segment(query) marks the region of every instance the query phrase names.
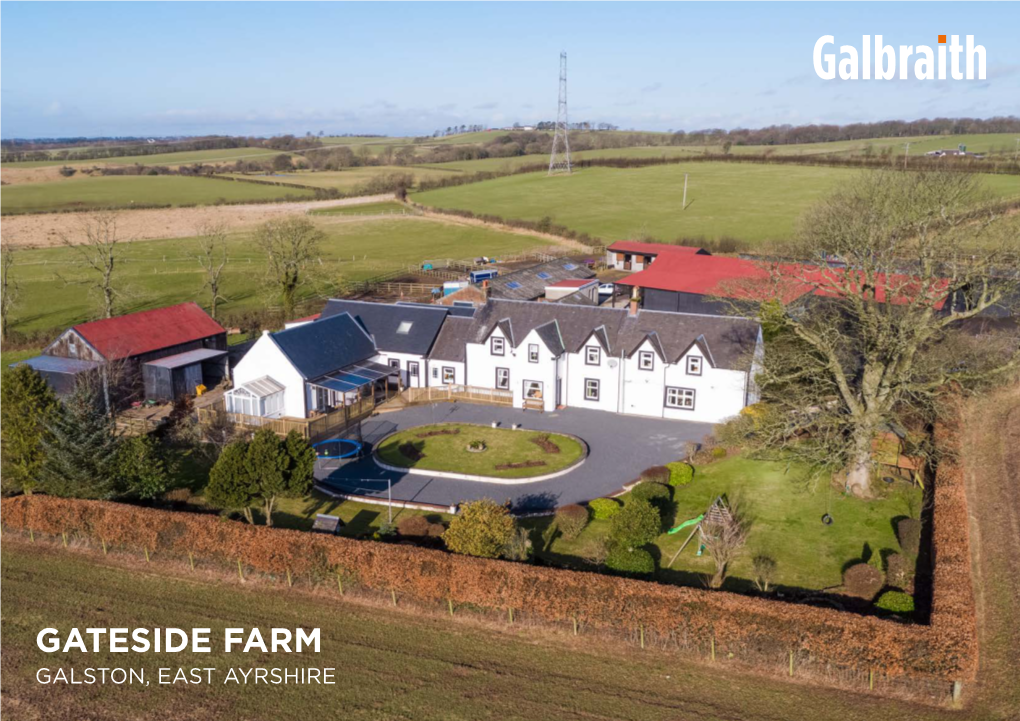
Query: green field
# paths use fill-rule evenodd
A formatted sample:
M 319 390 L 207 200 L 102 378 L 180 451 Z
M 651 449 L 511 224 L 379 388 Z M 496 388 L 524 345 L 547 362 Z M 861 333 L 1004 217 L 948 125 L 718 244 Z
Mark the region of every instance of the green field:
M 317 221 L 328 237 L 321 247 L 322 272 L 333 278 L 359 280 L 430 259 L 497 256 L 549 243 L 530 236 L 418 218 L 331 222 L 326 218 Z M 11 313 L 12 329 L 23 332 L 57 329 L 95 317 L 95 304 L 86 287 L 77 282 L 86 275 L 74 250 L 63 247 L 18 251 L 12 276 L 22 285 L 19 304 Z M 121 245 L 122 258 L 118 263 L 119 285 L 124 294 L 119 312 L 130 312 L 191 300 L 206 304 L 202 272 L 197 262 L 189 256 L 197 250 L 198 238 L 186 238 L 134 242 Z M 262 259 L 245 232 L 231 236 L 228 245 L 229 262 L 223 276 L 223 293 L 229 300 L 219 306 L 225 313 L 272 304 L 275 299 L 266 296 L 259 282 L 263 271 Z M 231 183 L 209 181 L 230 187 Z
M 823 481 L 811 482 L 802 469 L 782 463 L 754 461 L 736 456 L 697 468 L 694 480 L 687 486 L 675 490 L 668 528 L 704 513 L 719 495 L 738 498 L 752 522 L 747 544 L 731 566 L 725 588 L 736 591 L 753 591 L 752 558 L 762 553 L 776 560 L 776 584 L 791 587 L 818 590 L 841 585 L 843 567 L 871 553 L 873 561 L 899 549 L 894 530 L 894 520 L 920 511 L 921 491 L 903 482 L 879 490 L 880 497 L 866 501 L 844 496 Z M 715 568 L 708 554 L 697 557 L 696 539 L 689 544 L 670 569 L 664 568 L 690 533 L 689 529 L 673 535 L 662 534 L 655 543 L 655 556 L 660 559 L 659 581 L 695 585 L 700 577 L 710 576 Z M 557 535 L 551 545 L 539 553 L 554 561 L 580 560 L 596 538 L 608 536 L 609 520 L 593 520 L 577 540 L 568 541 Z M 540 528 L 548 525 L 548 520 L 536 519 L 528 523 Z M 827 527 L 820 520 L 828 512 L 835 522 Z M 626 504 L 629 494 L 620 499 Z
M 446 169 L 442 166 L 428 167 L 378 166 L 362 166 L 340 171 L 302 171 L 287 173 L 275 173 L 270 176 L 260 176 L 242 175 L 234 177 L 251 178 L 263 178 L 280 182 L 324 188 L 336 188 L 342 191 L 349 192 L 383 176 L 390 176 L 395 174 L 415 176 L 416 180 L 447 177 L 458 172 L 453 169 Z
M 64 182 L 22 184 L 5 187 L 0 195 L 3 213 L 49 212 L 88 208 L 129 208 L 133 206 L 165 206 L 206 205 L 218 203 L 289 198 L 296 199 L 314 199 L 314 191 L 300 188 L 287 188 L 264 184 L 219 180 L 209 178 L 165 175 L 161 176 L 107 176 Z
M 423 426 L 401 431 L 386 438 L 377 445 L 376 452 L 385 463 L 399 467 L 505 478 L 522 478 L 556 472 L 572 465 L 584 454 L 584 447 L 575 439 L 559 434 L 551 434 L 474 425 L 449 423 Z M 553 453 L 547 452 L 533 441 L 545 437 L 561 450 Z M 541 466 L 500 470 L 499 465 L 521 462 L 541 463 Z M 407 444 L 412 445 L 423 457 L 416 460 L 407 457 L 401 449 Z M 469 452 L 466 446 L 473 441 L 482 441 L 486 447 L 483 452 Z M 421 434 L 437 431 L 455 431 L 448 435 L 438 435 L 422 438 Z
M 635 644 L 581 633 L 577 638 L 527 625 L 475 622 L 471 610 L 459 609 L 454 619 L 399 605 L 395 608 L 346 601 L 331 593 L 313 595 L 303 590 L 304 578 L 291 590 L 285 584 L 238 584 L 204 573 L 169 567 L 157 554 L 148 568 L 140 557 L 130 562 L 95 551 L 82 554 L 6 539 L 2 550 L 4 669 L 2 706 L 4 719 L 82 718 L 119 720 L 138 719 L 308 719 L 329 714 L 350 721 L 477 721 L 481 719 L 583 721 L 610 719 L 629 721 L 754 719 L 758 720 L 867 721 L 898 718 L 925 721 L 1000 719 L 984 706 L 965 714 L 872 696 L 749 675 L 723 657 L 713 663 L 699 655 L 638 648 Z M 130 628 L 211 628 L 212 653 L 183 652 L 174 654 L 42 653 L 34 643 L 40 628 L 103 627 L 112 625 Z M 293 628 L 321 628 L 321 653 L 281 654 L 223 654 L 222 639 L 226 627 Z M 229 667 L 335 667 L 337 685 L 241 685 L 221 683 Z M 41 685 L 34 678 L 39 668 L 73 668 L 80 675 L 85 667 L 142 667 L 151 685 Z M 218 668 L 213 684 L 159 685 L 155 675 L 158 668 Z
M 4 167 L 19 168 L 26 168 L 55 166 L 130 165 L 139 164 L 148 166 L 155 165 L 176 165 L 198 163 L 232 162 L 241 159 L 262 158 L 273 157 L 282 153 L 282 151 L 265 148 L 245 147 L 241 148 L 170 152 L 148 155 L 141 155 L 79 160 L 74 159 L 33 161 L 10 163 L 5 163 Z
M 816 166 L 783 166 L 708 162 L 631 169 L 589 168 L 568 176 L 549 177 L 543 173 L 531 173 L 414 194 L 412 199 L 424 205 L 536 221 L 548 216 L 555 223 L 607 240 L 649 237 L 661 240 L 733 237 L 751 243 L 786 240 L 794 233 L 796 221 L 805 210 L 858 171 Z M 981 176 L 988 193 L 1000 197 L 1020 197 L 1020 179 L 1014 176 Z M 688 207 L 682 210 L 684 174 L 689 172 Z

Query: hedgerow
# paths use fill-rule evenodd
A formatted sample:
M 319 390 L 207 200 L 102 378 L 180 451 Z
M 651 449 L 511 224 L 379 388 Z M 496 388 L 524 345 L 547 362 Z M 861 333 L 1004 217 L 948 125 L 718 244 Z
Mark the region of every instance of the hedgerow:
M 176 557 L 192 554 L 197 558 L 238 564 L 267 574 L 333 574 L 373 591 L 400 594 L 415 601 L 472 605 L 481 609 L 525 609 L 532 617 L 552 622 L 578 622 L 589 628 L 628 632 L 638 628 L 686 643 L 711 640 L 716 651 L 737 653 L 747 662 L 773 663 L 778 648 L 822 664 L 861 671 L 878 668 L 885 678 L 942 681 L 973 679 L 976 669 L 976 628 L 970 570 L 967 509 L 961 469 L 947 452 L 932 481 L 935 516 L 932 531 L 934 564 L 932 608 L 928 625 L 895 623 L 876 617 L 758 597 L 461 555 L 403 544 L 382 543 L 245 524 L 211 515 L 182 513 L 100 501 L 87 501 L 34 495 L 0 499 L 0 516 L 6 529 L 53 535 L 72 534 L 106 545 Z M 958 447 L 957 430 L 939 426 L 935 439 L 944 448 Z
M 641 547 L 632 549 L 622 546 L 614 546 L 606 557 L 605 567 L 619 574 L 639 576 L 652 574 L 655 570 L 655 561 L 649 552 Z

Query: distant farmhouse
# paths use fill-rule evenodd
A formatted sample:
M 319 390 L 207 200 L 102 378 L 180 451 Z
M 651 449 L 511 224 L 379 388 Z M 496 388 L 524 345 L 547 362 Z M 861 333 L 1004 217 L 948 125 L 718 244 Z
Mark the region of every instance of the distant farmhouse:
M 170 401 L 182 395 L 194 393 L 198 385 L 212 386 L 228 375 L 226 331 L 196 304 L 190 302 L 177 305 L 79 324 L 64 331 L 39 356 L 22 361 L 42 375 L 60 396 L 73 391 L 78 375 L 101 369 L 104 364 L 115 362 L 127 364 L 128 381 L 144 387 L 144 398 L 159 401 Z
M 607 247 L 606 265 L 610 268 L 623 271 L 639 271 L 647 269 L 658 256 L 673 256 L 710 255 L 709 251 L 699 248 L 659 243 L 642 242 L 625 240 L 615 242 Z

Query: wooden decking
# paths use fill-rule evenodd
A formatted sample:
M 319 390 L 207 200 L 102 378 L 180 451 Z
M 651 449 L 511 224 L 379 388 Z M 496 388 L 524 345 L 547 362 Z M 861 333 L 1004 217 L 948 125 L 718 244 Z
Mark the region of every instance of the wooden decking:
M 354 423 L 368 417 L 376 407 L 373 398 L 365 398 L 356 403 L 330 412 L 306 419 L 290 417 L 270 418 L 227 412 L 223 401 L 208 407 L 197 409 L 200 423 L 209 424 L 222 417 L 234 424 L 250 428 L 259 428 L 268 427 L 283 437 L 292 431 L 296 431 L 309 440 L 321 439 L 337 433 Z
M 474 403 L 495 405 L 508 407 L 513 405 L 512 391 L 462 385 L 444 385 L 421 388 L 407 388 L 401 393 L 400 397 L 406 405 L 436 402 L 451 402 L 460 401 Z

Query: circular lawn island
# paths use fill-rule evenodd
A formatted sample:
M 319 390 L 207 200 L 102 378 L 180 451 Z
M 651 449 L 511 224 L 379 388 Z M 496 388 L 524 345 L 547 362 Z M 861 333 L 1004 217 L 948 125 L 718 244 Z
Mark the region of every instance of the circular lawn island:
M 586 446 L 579 439 L 566 435 L 539 431 L 506 429 L 471 424 L 443 423 L 416 427 L 392 434 L 381 441 L 375 450 L 378 460 L 387 465 L 417 472 L 426 471 L 500 479 L 522 479 L 553 474 L 578 464 L 586 455 Z

